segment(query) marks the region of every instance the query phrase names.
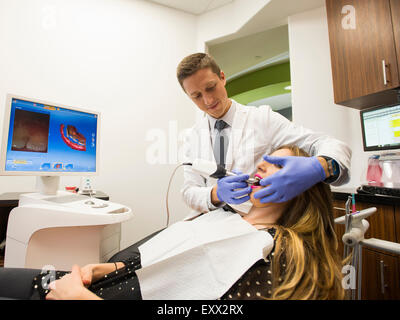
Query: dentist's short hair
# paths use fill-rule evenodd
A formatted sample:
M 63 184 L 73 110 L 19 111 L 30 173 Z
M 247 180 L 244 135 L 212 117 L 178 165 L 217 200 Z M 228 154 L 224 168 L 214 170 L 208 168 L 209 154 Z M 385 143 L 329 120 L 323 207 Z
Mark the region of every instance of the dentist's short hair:
M 177 78 L 183 90 L 184 90 L 183 85 L 183 81 L 188 77 L 195 73 L 199 70 L 206 68 L 210 68 L 213 73 L 217 74 L 219 78 L 222 71 L 216 62 L 213 57 L 205 53 L 196 53 L 188 56 L 183 59 L 179 64 L 177 68 Z

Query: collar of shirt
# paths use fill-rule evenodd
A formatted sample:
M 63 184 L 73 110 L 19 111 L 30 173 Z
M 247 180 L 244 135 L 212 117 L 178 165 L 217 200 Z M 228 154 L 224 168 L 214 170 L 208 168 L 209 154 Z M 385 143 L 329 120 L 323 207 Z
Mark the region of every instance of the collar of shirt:
M 221 118 L 217 119 L 207 114 L 211 130 L 211 132 L 213 132 L 217 129 L 215 129 L 215 124 L 217 120 L 222 120 L 226 122 L 229 126 L 231 129 L 233 122 L 236 109 L 236 105 L 235 101 L 231 99 L 232 102 L 230 107 L 227 113 Z

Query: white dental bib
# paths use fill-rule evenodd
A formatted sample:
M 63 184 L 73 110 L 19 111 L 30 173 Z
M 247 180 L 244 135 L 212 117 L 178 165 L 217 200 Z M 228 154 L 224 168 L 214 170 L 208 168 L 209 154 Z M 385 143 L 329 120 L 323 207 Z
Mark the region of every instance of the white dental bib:
M 139 247 L 142 268 L 136 271 L 138 278 L 143 299 L 168 300 L 202 300 L 217 299 L 223 295 L 255 262 L 264 257 L 273 249 L 273 239 L 268 232 L 260 231 L 241 218 L 240 214 L 234 214 L 220 209 L 203 215 L 192 221 L 184 221 L 175 223 Z

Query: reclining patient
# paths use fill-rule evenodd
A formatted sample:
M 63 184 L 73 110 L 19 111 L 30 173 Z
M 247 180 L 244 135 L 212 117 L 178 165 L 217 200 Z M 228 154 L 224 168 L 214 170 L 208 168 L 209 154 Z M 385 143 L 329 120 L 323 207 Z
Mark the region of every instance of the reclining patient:
M 337 240 L 333 226 L 333 211 L 330 188 L 327 184 L 321 182 L 290 201 L 283 203 L 262 203 L 252 195 L 261 187 L 254 187 L 250 196 L 252 205 L 250 211 L 246 214 L 226 212 L 220 209 L 205 214 L 194 221 L 208 215 L 220 214 L 223 219 L 235 218 L 252 227 L 257 234 L 266 232 L 272 240 L 272 249 L 267 250 L 265 255 L 256 261 L 233 281 L 231 286 L 221 295 L 215 298 L 224 299 L 343 299 L 345 294 L 341 284 L 342 275 L 341 270 L 342 265 L 337 250 Z M 115 263 L 92 264 L 81 267 L 74 265 L 71 272 L 57 271 L 49 286 L 42 283 L 50 275 L 33 269 L 0 269 L 0 297 L 7 297 L 17 299 L 141 299 L 146 297 L 142 296 L 140 272 L 142 268 L 140 255 Z M 273 156 L 309 156 L 298 147 L 284 146 L 272 153 Z M 263 161 L 257 167 L 257 174 L 264 178 L 280 170 L 280 166 Z M 13 285 L 12 277 L 18 277 L 18 286 Z M 195 269 L 195 264 L 192 260 L 187 262 Z M 227 265 L 225 270 L 230 270 L 231 266 Z M 239 253 L 235 259 L 241 259 Z M 214 290 L 211 285 L 209 290 Z

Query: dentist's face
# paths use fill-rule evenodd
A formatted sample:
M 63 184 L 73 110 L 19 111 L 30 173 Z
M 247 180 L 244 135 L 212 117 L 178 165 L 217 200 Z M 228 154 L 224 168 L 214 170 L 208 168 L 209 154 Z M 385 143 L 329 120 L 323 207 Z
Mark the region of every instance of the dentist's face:
M 281 169 L 282 168 L 278 165 L 269 163 L 270 162 L 263 161 L 257 165 L 257 170 L 256 175 L 257 175 L 262 178 L 265 178 L 275 173 Z M 266 187 L 260 186 L 252 186 L 252 191 L 250 194 L 250 200 L 256 208 L 257 207 L 265 207 L 271 205 L 268 203 L 262 203 L 261 204 L 260 199 L 255 199 L 254 197 L 254 193 Z M 271 154 L 269 155 L 274 156 L 282 157 L 289 156 L 294 156 L 294 155 L 291 150 L 285 148 L 277 150 Z M 275 203 L 273 204 L 275 205 L 279 205 L 281 204 Z
M 205 68 L 199 70 L 195 73 L 184 80 L 182 84 L 185 91 L 195 104 L 203 111 L 215 118 L 221 118 L 229 109 L 231 102 L 228 98 L 227 92 L 225 88 L 226 81 L 224 73 L 221 71 L 220 77 L 211 70 L 211 68 Z

